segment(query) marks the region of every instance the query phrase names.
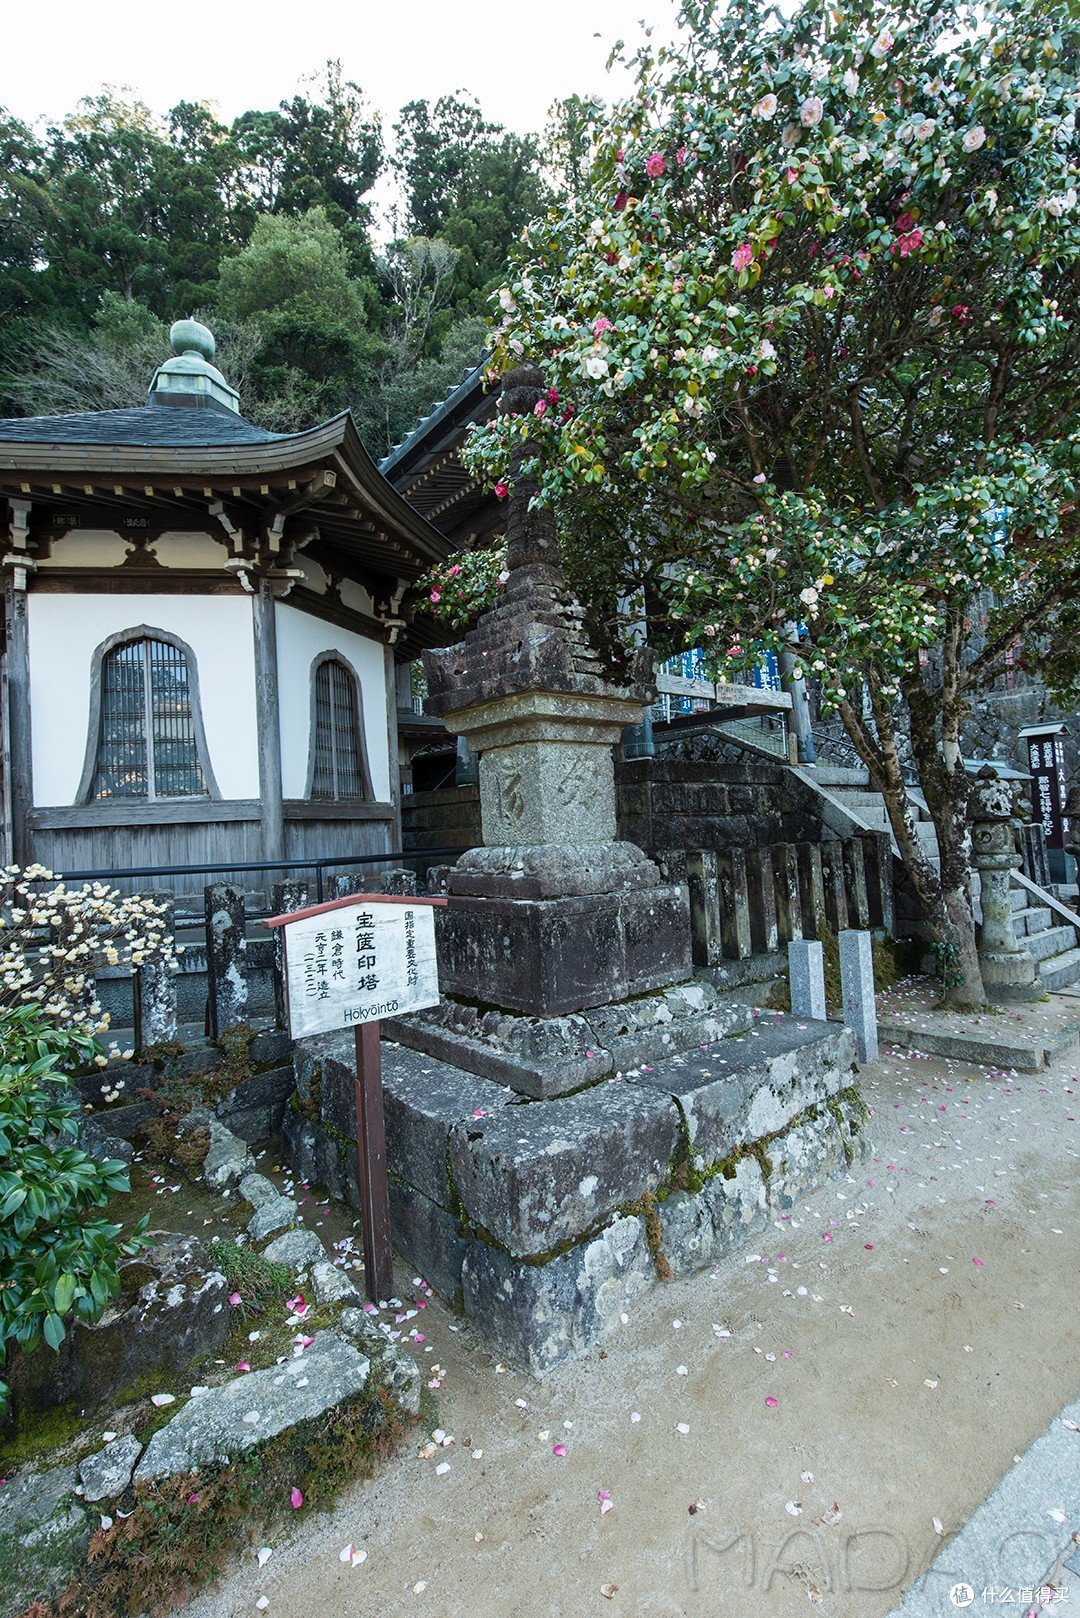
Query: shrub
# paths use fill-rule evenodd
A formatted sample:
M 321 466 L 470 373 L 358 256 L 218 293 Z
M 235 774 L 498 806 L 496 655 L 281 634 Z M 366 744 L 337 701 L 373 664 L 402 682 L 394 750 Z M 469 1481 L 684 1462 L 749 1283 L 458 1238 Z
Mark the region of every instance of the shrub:
M 43 867 L 34 865 L 23 871 L 13 866 L 0 871 L 0 1006 L 12 1007 L 37 1002 L 46 1018 L 57 1026 L 101 1032 L 109 1025 L 96 996 L 95 972 L 101 967 L 117 965 L 123 959 L 135 967 L 157 961 L 169 968 L 177 965 L 174 941 L 168 929 L 168 907 L 150 894 L 123 895 L 101 883 L 70 889 Z
M 94 1160 L 77 1145 L 81 1109 L 64 1070 L 81 1063 L 98 1047 L 85 1031 L 48 1026 L 36 1006 L 0 1006 L 0 1369 L 13 1343 L 28 1354 L 43 1340 L 56 1351 L 66 1337 L 68 1317 L 90 1323 L 99 1319 L 110 1297 L 119 1290 L 119 1260 L 141 1248 L 145 1218 L 130 1239 L 120 1241 L 120 1227 L 96 1215 L 116 1192 L 130 1190 L 127 1167 L 118 1159 Z M 7 1406 L 8 1388 L 0 1380 L 0 1412 Z

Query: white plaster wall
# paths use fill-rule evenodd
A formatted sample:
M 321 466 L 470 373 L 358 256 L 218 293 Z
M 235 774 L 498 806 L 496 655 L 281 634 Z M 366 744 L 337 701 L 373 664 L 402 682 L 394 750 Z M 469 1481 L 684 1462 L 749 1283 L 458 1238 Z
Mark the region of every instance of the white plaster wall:
M 384 653 L 383 645 L 281 602 L 276 605 L 276 615 L 283 792 L 285 799 L 302 799 L 306 792 L 310 741 L 311 665 L 316 656 L 329 650 L 338 653 L 350 664 L 359 678 L 368 761 L 376 800 L 386 803 L 390 798 Z
M 53 567 L 112 567 L 122 564 L 131 546 L 131 541 L 112 531 L 75 529 L 54 538 L 49 555 L 38 563 L 44 570 Z
M 172 632 L 191 646 L 196 662 L 209 759 L 223 799 L 259 797 L 251 599 L 240 596 L 60 594 L 28 593 L 31 709 L 35 806 L 64 806 L 74 803 L 86 754 L 93 652 L 107 636 L 144 624 Z

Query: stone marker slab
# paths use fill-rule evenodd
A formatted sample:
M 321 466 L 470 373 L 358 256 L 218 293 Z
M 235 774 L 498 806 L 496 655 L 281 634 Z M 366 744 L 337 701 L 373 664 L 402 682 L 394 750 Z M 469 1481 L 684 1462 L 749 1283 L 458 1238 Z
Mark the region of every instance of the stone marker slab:
M 579 1094 L 549 1102 L 502 1108 L 491 1116 L 457 1125 L 451 1133 L 450 1148 L 453 1182 L 469 1217 L 516 1256 L 540 1255 L 583 1235 L 622 1205 L 633 1202 L 662 1182 L 673 1159 L 679 1138 L 679 1113 L 669 1097 L 644 1093 L 640 1087 L 612 1079 Z
M 819 940 L 793 940 L 788 946 L 790 1003 L 793 1015 L 823 1022 L 827 1017 L 825 993 L 823 946 Z
M 322 1331 L 303 1355 L 263 1370 L 245 1374 L 188 1401 L 166 1425 L 154 1434 L 135 1470 L 135 1481 L 182 1473 L 213 1462 L 223 1462 L 305 1420 L 314 1418 L 365 1388 L 371 1362 L 352 1345 L 330 1331 Z
M 844 1021 L 854 1032 L 858 1060 L 863 1063 L 876 1060 L 878 1055 L 878 1037 L 871 936 L 869 932 L 852 929 L 844 929 L 839 932 L 840 960 Z

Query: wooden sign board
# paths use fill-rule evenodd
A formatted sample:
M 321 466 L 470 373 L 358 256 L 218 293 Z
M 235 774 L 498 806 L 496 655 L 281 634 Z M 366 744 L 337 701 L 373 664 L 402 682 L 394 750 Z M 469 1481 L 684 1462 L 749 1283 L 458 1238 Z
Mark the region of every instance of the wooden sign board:
M 359 1176 L 366 1290 L 372 1302 L 381 1303 L 393 1294 L 393 1278 L 381 1064 L 379 1019 L 435 1005 L 439 1000 L 433 910 L 447 900 L 360 894 L 268 919 L 267 927 L 284 929 L 284 972 L 291 1036 L 296 1039 L 352 1027 L 355 1032 L 356 1066 L 355 1093 Z
M 284 971 L 291 1037 L 295 1039 L 350 1028 L 435 1005 L 439 999 L 432 901 L 385 895 L 358 895 L 269 920 L 268 925 L 284 927 Z

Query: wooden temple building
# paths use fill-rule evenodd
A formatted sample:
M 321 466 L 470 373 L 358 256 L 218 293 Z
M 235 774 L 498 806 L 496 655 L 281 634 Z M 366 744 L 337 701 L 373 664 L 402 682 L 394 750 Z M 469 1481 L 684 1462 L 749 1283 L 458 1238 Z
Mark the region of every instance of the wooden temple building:
M 4 501 L 3 738 L 3 835 L 7 860 L 65 871 L 308 858 L 388 852 L 401 847 L 397 713 L 409 666 L 427 640 L 403 607 L 410 584 L 452 548 L 447 538 L 381 474 L 365 450 L 349 413 L 297 434 L 273 434 L 243 419 L 237 395 L 215 367 L 212 334 L 191 320 L 172 327 L 174 355 L 157 370 L 143 407 L 0 421 L 0 500 Z

